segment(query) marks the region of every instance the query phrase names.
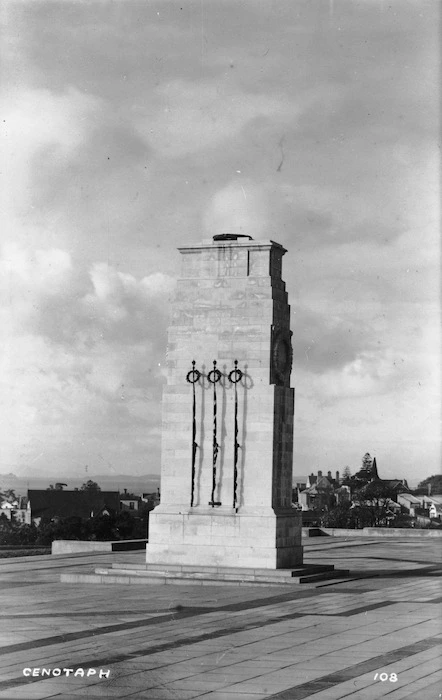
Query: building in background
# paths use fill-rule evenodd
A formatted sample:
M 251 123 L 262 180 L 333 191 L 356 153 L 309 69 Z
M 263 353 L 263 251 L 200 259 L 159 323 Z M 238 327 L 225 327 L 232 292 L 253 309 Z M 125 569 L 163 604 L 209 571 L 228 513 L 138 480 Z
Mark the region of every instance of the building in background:
M 57 518 L 79 517 L 85 519 L 102 515 L 116 515 L 120 510 L 120 495 L 118 491 L 114 492 L 78 490 L 71 491 L 65 490 L 48 489 L 46 490 L 28 490 L 28 498 L 32 521 L 38 526 L 42 518 L 52 519 Z
M 142 497 L 133 494 L 128 492 L 125 487 L 123 494 L 120 494 L 120 510 L 127 510 L 133 512 L 134 514 L 138 513 L 141 508 L 143 502 Z
M 31 518 L 31 514 L 30 505 L 27 497 L 22 496 L 18 496 L 12 500 L 4 500 L 0 506 L 0 514 L 3 514 L 9 520 L 14 520 L 19 523 L 30 525 L 32 521 Z

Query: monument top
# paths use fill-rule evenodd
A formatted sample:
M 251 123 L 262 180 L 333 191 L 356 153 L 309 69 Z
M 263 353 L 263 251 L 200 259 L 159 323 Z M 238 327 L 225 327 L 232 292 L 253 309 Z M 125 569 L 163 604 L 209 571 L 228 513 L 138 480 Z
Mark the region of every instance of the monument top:
M 283 255 L 287 251 L 282 245 L 270 239 L 253 239 L 250 235 L 241 234 L 226 233 L 214 235 L 212 238 L 204 239 L 199 243 L 190 244 L 177 248 L 180 252 L 196 250 L 200 250 L 203 248 L 212 248 L 238 247 L 250 249 L 263 249 L 278 248 Z
M 224 233 L 222 234 L 218 234 L 213 236 L 213 240 L 215 241 L 219 241 L 236 240 L 239 238 L 246 238 L 250 240 L 254 239 L 250 236 L 246 234 Z

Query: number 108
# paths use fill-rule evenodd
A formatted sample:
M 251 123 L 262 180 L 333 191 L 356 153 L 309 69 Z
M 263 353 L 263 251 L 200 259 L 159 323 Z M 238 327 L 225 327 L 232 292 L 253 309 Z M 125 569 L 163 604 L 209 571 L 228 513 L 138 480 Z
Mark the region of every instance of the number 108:
M 391 673 L 390 675 L 387 673 L 383 672 L 381 673 L 376 673 L 374 677 L 374 680 L 379 680 L 383 682 L 387 681 L 388 680 L 391 682 L 397 682 L 398 678 L 396 673 Z

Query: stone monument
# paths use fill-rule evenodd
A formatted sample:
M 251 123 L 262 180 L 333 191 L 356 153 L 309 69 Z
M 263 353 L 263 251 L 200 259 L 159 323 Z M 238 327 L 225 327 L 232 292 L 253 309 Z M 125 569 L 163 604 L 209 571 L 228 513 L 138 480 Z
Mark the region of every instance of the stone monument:
M 172 319 L 168 333 L 167 382 L 163 394 L 161 485 L 161 503 L 150 514 L 146 563 L 275 569 L 302 565 L 301 515 L 292 505 L 292 473 L 294 390 L 290 385 L 292 358 L 290 311 L 285 284 L 281 278 L 282 258 L 286 251 L 279 243 L 231 234 L 222 234 L 200 244 L 181 247 L 182 270 L 172 307 Z

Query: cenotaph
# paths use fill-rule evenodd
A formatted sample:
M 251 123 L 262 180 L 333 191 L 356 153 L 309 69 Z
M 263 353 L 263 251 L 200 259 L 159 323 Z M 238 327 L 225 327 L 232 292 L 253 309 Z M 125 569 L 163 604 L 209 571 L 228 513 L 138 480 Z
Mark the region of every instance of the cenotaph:
M 222 234 L 200 244 L 180 248 L 182 270 L 172 307 L 172 318 L 168 333 L 167 380 L 163 393 L 162 427 L 161 502 L 150 514 L 146 561 L 149 565 L 166 564 L 277 569 L 302 565 L 301 515 L 292 505 L 292 473 L 294 390 L 290 385 L 292 358 L 290 311 L 285 284 L 281 278 L 282 258 L 286 251 L 279 243 L 231 234 Z

